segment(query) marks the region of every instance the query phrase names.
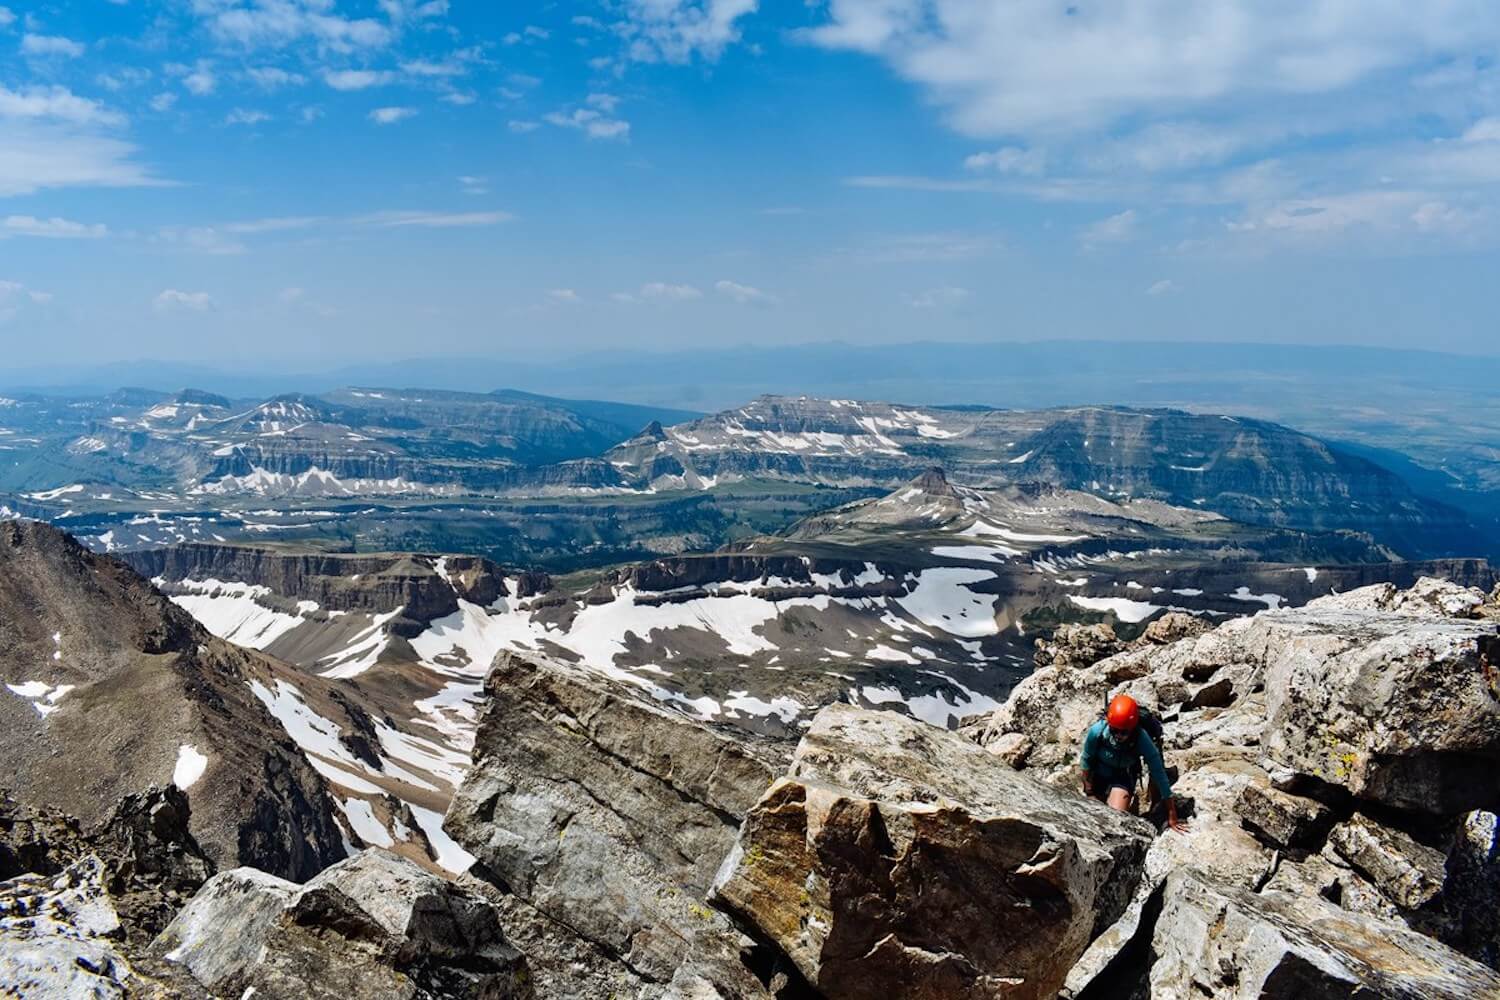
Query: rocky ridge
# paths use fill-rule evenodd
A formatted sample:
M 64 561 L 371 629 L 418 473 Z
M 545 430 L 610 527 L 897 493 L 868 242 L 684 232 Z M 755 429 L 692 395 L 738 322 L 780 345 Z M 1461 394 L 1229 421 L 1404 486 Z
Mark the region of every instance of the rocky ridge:
M 340 830 L 332 815 L 324 779 L 307 761 L 254 692 L 256 684 L 273 687 L 289 668 L 216 637 L 120 563 L 88 551 L 62 532 L 40 522 L 0 522 L 0 678 L 6 687 L 0 694 L 0 781 L 17 802 L 30 808 L 62 810 L 93 826 L 123 797 L 168 782 L 195 789 L 192 834 L 217 865 L 252 864 L 288 877 L 307 878 L 343 855 Z

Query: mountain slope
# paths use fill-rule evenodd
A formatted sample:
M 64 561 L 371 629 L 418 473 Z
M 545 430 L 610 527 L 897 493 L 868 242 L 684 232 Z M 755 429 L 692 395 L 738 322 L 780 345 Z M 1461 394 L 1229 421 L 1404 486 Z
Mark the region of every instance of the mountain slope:
M 253 692 L 253 685 L 273 688 L 286 669 L 261 656 L 218 639 L 119 562 L 91 553 L 55 528 L 35 522 L 0 522 L 0 675 L 6 688 L 0 692 L 0 780 L 20 802 L 61 809 L 91 824 L 124 795 L 171 780 L 190 791 L 193 833 L 219 867 L 249 864 L 293 878 L 307 878 L 345 854 L 320 775 L 304 760 Z

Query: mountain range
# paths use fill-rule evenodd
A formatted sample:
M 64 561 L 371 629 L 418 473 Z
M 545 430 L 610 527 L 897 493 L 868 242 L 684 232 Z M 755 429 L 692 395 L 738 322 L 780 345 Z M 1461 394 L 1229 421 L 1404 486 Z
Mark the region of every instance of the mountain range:
M 75 534 L 108 551 L 179 541 L 273 537 L 339 547 L 370 539 L 385 547 L 448 548 L 561 567 L 715 546 L 781 527 L 822 508 L 895 488 L 931 466 L 942 466 L 955 483 L 980 488 L 1040 482 L 1120 499 L 1148 498 L 1220 513 L 1243 523 L 1320 533 L 1351 531 L 1367 535 L 1392 555 L 1412 558 L 1492 552 L 1497 543 L 1469 516 L 1377 460 L 1265 420 L 1171 410 L 1085 407 L 1033 411 L 970 407 L 926 407 L 806 397 L 762 397 L 742 407 L 703 417 L 614 404 L 572 402 L 504 392 L 487 394 L 358 388 L 241 402 L 195 390 L 164 397 L 134 389 L 86 399 L 31 397 L 0 400 L 0 489 L 5 510 L 68 522 Z M 554 522 L 543 530 L 530 521 L 545 511 Z M 610 532 L 615 521 L 635 522 L 628 531 Z M 480 549 L 456 541 L 485 538 Z

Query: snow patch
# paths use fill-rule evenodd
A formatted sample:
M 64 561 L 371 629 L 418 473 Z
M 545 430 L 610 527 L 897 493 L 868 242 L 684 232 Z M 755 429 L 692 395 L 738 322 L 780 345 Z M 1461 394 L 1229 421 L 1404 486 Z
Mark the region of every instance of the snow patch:
M 187 790 L 201 778 L 206 769 L 208 758 L 191 745 L 181 744 L 173 774 L 172 783 L 182 790 Z

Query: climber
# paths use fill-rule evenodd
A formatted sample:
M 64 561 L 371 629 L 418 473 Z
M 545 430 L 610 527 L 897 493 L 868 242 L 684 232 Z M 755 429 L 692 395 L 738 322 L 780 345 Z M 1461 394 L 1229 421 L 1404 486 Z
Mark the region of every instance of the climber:
M 1142 758 L 1146 762 L 1153 792 L 1166 800 L 1168 826 L 1174 831 L 1185 832 L 1186 826 L 1178 818 L 1169 780 L 1160 751 L 1150 735 L 1141 724 L 1141 711 L 1135 699 L 1121 693 L 1110 701 L 1105 718 L 1092 724 L 1085 734 L 1081 756 L 1083 792 L 1120 811 L 1133 811 Z

